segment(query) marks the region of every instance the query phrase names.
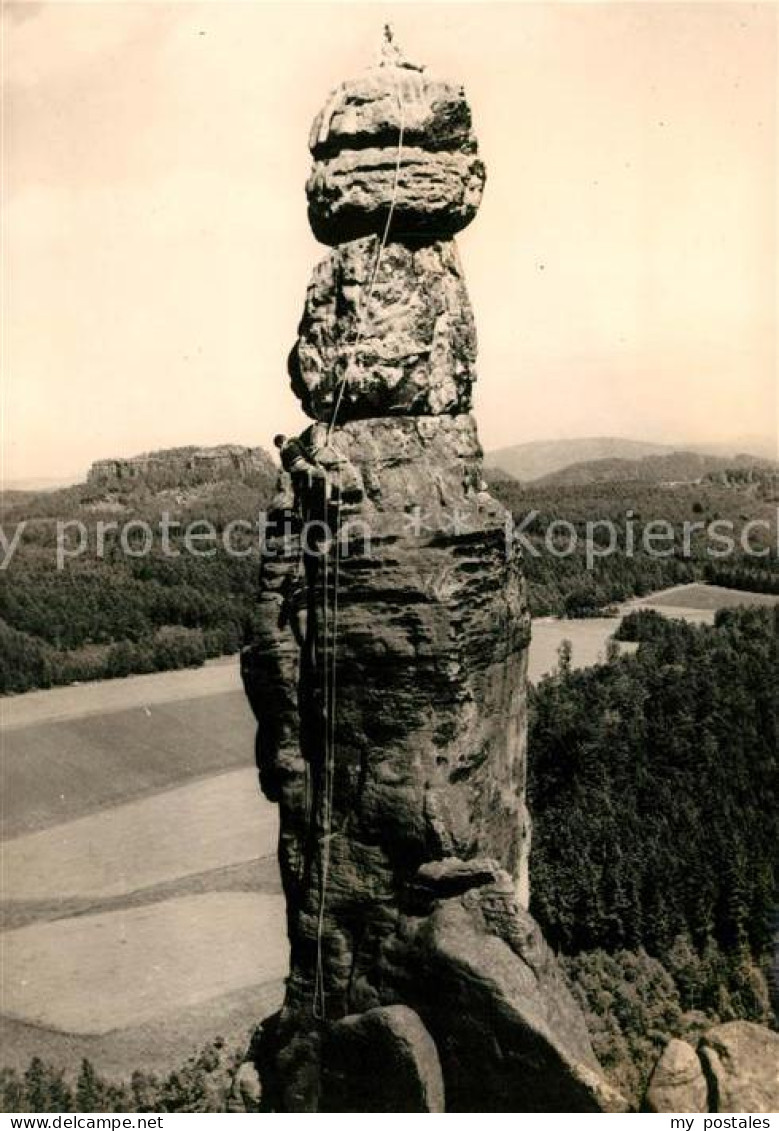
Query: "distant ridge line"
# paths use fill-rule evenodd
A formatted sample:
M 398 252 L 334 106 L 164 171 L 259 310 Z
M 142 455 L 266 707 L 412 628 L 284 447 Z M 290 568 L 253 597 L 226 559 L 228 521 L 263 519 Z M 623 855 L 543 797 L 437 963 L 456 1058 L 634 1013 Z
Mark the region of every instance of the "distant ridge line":
M 636 463 L 648 457 L 685 457 L 691 462 L 708 458 L 712 462 L 708 467 L 701 462 L 700 475 L 719 469 L 736 460 L 738 466 L 775 461 L 777 457 L 776 445 L 768 438 L 754 438 L 750 441 L 734 442 L 732 446 L 720 444 L 664 444 L 618 437 L 601 436 L 554 440 L 533 441 L 489 451 L 485 457 L 486 467 L 526 482 L 540 480 L 574 466 L 578 467 L 598 461 L 622 461 Z M 614 467 L 616 474 L 629 472 L 627 467 Z M 635 478 L 636 468 L 627 478 Z M 615 474 L 598 477 L 614 478 Z M 683 473 L 675 478 L 685 478 Z

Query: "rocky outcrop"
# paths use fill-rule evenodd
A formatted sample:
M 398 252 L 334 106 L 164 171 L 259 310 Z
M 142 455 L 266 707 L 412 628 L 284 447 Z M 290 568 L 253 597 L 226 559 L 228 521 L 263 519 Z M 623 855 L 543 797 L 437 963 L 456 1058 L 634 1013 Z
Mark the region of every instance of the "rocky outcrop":
M 742 1112 L 776 1112 L 779 1108 L 779 1034 L 759 1025 L 744 1021 L 734 1021 L 711 1028 L 701 1039 L 699 1051 L 710 1086 L 710 1110 L 723 1113 Z
M 673 1112 L 696 1112 L 703 1113 L 708 1111 L 708 1091 L 706 1081 L 700 1061 L 694 1049 L 685 1041 L 673 1038 L 669 1041 L 656 1065 L 649 1082 L 644 1105 L 647 1111 L 656 1113 Z
M 312 126 L 310 146 L 315 163 L 307 185 L 310 224 L 318 239 L 333 245 L 381 231 L 392 206 L 394 238 L 447 239 L 470 223 L 479 207 L 485 180 L 484 165 L 478 158 L 469 109 L 462 88 L 430 77 L 423 70 L 396 56 L 359 79 L 342 84 L 331 96 Z
M 374 968 L 379 998 L 404 1005 L 370 1006 L 325 1024 L 301 1024 L 301 1012 L 288 997 L 284 1009 L 264 1026 L 257 1058 L 268 1088 L 267 1111 L 475 1111 L 540 1112 L 548 1111 L 617 1112 L 630 1110 L 621 1095 L 603 1080 L 581 1015 L 536 924 L 518 903 L 512 879 L 492 861 L 450 859 L 421 867 L 401 894 L 392 930 L 384 932 L 382 952 Z
M 237 445 L 223 445 L 211 448 L 186 447 L 142 454 L 138 456 L 118 459 L 104 459 L 93 462 L 87 476 L 87 482 L 90 486 L 109 489 L 142 484 L 152 488 L 161 488 L 231 480 L 251 481 L 255 477 L 267 477 L 273 466 L 267 454 L 260 448 L 250 448 Z
M 448 151 L 476 153 L 477 145 L 472 127 L 471 114 L 462 86 L 433 76 L 405 60 L 397 52 L 393 57 L 385 59 L 385 66 L 368 70 L 363 74 L 340 84 L 314 119 L 309 138 L 309 148 L 315 159 L 325 159 L 345 149 L 360 150 L 368 148 L 396 147 L 401 126 L 404 131 L 404 144 L 431 152 Z
M 527 909 L 530 824 L 525 805 L 528 608 L 510 514 L 489 494 L 482 479 L 482 452 L 469 406 L 475 359 L 474 326 L 456 251 L 449 237 L 475 214 L 484 178 L 461 89 L 435 81 L 391 55 L 367 78 L 340 87 L 313 126 L 309 212 L 315 234 L 335 247 L 314 273 L 290 366 L 294 389 L 315 422 L 291 448 L 264 549 L 257 643 L 243 655 L 244 684 L 258 719 L 257 755 L 262 788 L 280 809 L 280 862 L 287 904 L 291 960 L 283 1009 L 264 1023 L 255 1049 L 264 1109 L 275 1111 L 624 1111 L 624 1101 L 604 1082 L 591 1049 L 585 1023 Z
M 418 247 L 394 242 L 386 248 L 374 278 L 379 236 L 369 236 L 335 248 L 316 268 L 308 292 L 304 314 L 289 365 L 293 389 L 310 417 L 329 420 L 340 392 L 339 420 L 390 415 L 432 415 L 470 411 L 471 387 L 475 378 L 476 334 L 470 305 L 457 253 L 452 242 L 435 242 Z
M 592 1050 L 585 1022 L 536 923 L 519 902 L 511 877 L 491 861 L 447 859 L 420 867 L 412 887 L 411 906 L 386 954 L 387 979 L 393 990 L 416 1008 L 435 1040 L 442 1060 L 447 1110 L 524 1112 L 628 1110 L 622 1098 L 604 1082 Z
M 416 1013 L 403 1004 L 372 1009 L 344 1019 L 333 1026 L 324 1047 L 319 1110 L 327 1112 L 359 1111 L 444 1113 L 444 1084 L 437 1048 L 430 1034 Z
M 434 234 L 437 238 L 445 238 L 464 228 L 473 218 L 480 202 L 485 178 L 483 163 L 472 154 L 438 152 L 430 153 L 418 148 L 405 149 L 398 176 L 396 151 L 390 148 L 343 151 L 325 161 L 316 162 L 307 185 L 311 225 L 316 237 L 327 243 L 338 243 L 374 232 L 385 221 L 394 193 L 396 200 L 397 234 L 410 237 Z
M 526 898 L 529 825 L 524 803 L 525 761 L 525 677 L 529 627 L 525 591 L 517 557 L 506 543 L 507 512 L 480 487 L 480 450 L 472 417 L 457 416 L 354 421 L 339 429 L 332 455 L 323 455 L 338 510 L 339 559 L 309 555 L 305 563 L 307 655 L 338 662 L 335 703 L 322 703 L 323 675 L 302 662 L 293 632 L 278 629 L 283 590 L 299 556 L 294 538 L 286 553 L 269 537 L 258 617 L 260 640 L 244 659 L 244 679 L 258 718 L 258 757 L 263 788 L 280 804 L 283 872 L 289 897 L 300 873 L 302 880 L 290 907 L 297 959 L 288 995 L 310 1012 L 318 957 L 323 963 L 330 1010 L 337 1016 L 380 1004 L 381 948 L 397 916 L 398 890 L 414 876 L 420 864 L 450 856 L 489 856 L 503 861 Z M 328 837 L 327 898 L 320 918 L 323 863 L 314 846 Z M 324 812 L 325 760 L 329 748 L 338 752 Z M 338 640 L 332 639 L 334 569 L 338 569 Z M 323 954 L 317 955 L 317 937 L 324 937 Z
M 712 1027 L 701 1036 L 696 1051 L 685 1041 L 671 1039 L 666 1046 L 650 1078 L 642 1109 L 652 1112 L 751 1113 L 774 1112 L 779 1106 L 779 1034 L 760 1025 L 745 1021 L 734 1021 Z

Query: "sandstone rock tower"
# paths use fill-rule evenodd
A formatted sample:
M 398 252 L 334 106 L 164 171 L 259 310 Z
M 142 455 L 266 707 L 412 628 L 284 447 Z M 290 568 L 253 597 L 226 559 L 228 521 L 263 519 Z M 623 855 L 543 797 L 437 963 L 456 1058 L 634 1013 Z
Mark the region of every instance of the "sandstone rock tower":
M 474 218 L 486 179 L 463 90 L 403 60 L 388 35 L 381 64 L 336 89 L 316 119 L 309 139 L 314 165 L 307 187 L 311 229 L 331 249 L 314 270 L 289 368 L 293 388 L 315 424 L 300 438 L 325 474 L 303 477 L 276 501 L 263 564 L 257 644 L 243 655 L 244 682 L 258 721 L 257 753 L 262 789 L 280 808 L 280 862 L 287 904 L 291 962 L 283 1010 L 263 1026 L 255 1051 L 267 1106 L 275 1111 L 601 1111 L 606 1100 L 582 1019 L 526 909 L 529 823 L 525 807 L 526 675 L 529 617 L 509 516 L 481 482 L 481 451 L 470 407 L 476 355 L 475 329 L 454 236 Z

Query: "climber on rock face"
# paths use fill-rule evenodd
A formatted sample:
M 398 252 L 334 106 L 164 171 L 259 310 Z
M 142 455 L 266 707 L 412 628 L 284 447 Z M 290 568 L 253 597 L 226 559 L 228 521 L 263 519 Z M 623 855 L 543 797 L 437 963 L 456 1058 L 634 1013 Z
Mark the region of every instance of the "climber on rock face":
M 274 436 L 274 444 L 279 450 L 282 467 L 291 475 L 296 509 L 305 517 L 307 495 L 316 480 L 322 480 L 326 478 L 324 470 L 316 461 L 299 438 L 288 438 L 282 434 Z
M 280 630 L 289 626 L 297 644 L 301 649 L 305 646 L 307 634 L 306 629 L 307 610 L 306 605 L 307 588 L 305 579 L 300 573 L 288 574 L 282 585 L 282 604 L 279 616 L 278 626 Z
M 274 444 L 279 450 L 282 467 L 293 476 L 308 472 L 311 468 L 315 466 L 309 454 L 300 439 L 295 437 L 288 439 L 284 434 L 277 434 L 274 438 Z

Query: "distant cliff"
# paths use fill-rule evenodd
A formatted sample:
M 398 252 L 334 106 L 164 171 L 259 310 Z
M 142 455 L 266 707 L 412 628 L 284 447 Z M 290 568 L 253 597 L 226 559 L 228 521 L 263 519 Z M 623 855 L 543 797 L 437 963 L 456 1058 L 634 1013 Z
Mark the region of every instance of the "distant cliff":
M 140 484 L 156 489 L 230 480 L 244 481 L 274 473 L 274 466 L 268 454 L 261 448 L 236 445 L 221 445 L 216 447 L 202 448 L 190 446 L 144 453 L 135 457 L 97 460 L 92 464 L 86 480 L 90 486 L 105 488 L 132 486 Z

